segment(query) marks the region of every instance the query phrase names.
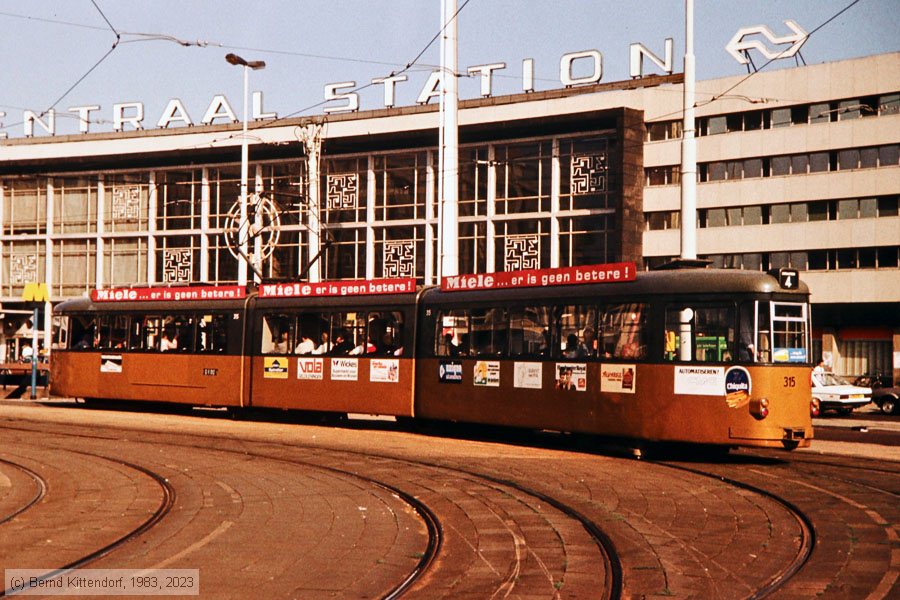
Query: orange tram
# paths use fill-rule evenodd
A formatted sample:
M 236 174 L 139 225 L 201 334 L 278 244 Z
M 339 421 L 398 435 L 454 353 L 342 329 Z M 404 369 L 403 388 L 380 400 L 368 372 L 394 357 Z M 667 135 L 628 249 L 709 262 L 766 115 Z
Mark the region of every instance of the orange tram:
M 722 446 L 807 447 L 812 437 L 810 410 L 810 315 L 807 288 L 792 270 L 764 273 L 702 268 L 638 272 L 632 262 L 601 265 L 444 277 L 440 286 L 417 287 L 413 279 L 322 282 L 264 283 L 246 288 L 237 286 L 146 287 L 93 290 L 91 297 L 63 302 L 54 310 L 59 336 L 51 367 L 51 391 L 57 395 L 89 399 L 177 403 L 197 406 L 246 407 L 386 415 L 395 417 L 497 425 L 589 434 L 640 445 L 649 442 L 682 442 Z

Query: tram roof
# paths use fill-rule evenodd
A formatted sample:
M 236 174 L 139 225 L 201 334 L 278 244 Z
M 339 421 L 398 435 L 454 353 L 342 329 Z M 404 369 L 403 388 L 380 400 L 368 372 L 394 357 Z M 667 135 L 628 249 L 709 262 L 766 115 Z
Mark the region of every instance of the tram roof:
M 502 289 L 503 298 L 511 301 L 535 299 L 652 296 L 718 294 L 762 294 L 781 293 L 795 295 L 805 295 L 809 293 L 808 286 L 801 280 L 796 289 L 788 290 L 780 287 L 778 277 L 767 273 L 727 269 L 699 268 L 660 271 L 638 272 L 635 280 L 622 282 L 567 285 L 544 285 L 531 287 L 507 288 Z M 438 287 L 424 291 L 423 300 L 428 303 L 462 303 L 483 301 L 495 298 L 497 290 L 443 291 Z
M 256 299 L 254 293 L 246 299 L 192 301 L 130 301 L 96 302 L 89 298 L 78 298 L 65 301 L 54 309 L 59 312 L 167 312 L 209 310 L 241 310 L 248 300 L 261 307 L 277 306 L 298 308 L 314 306 L 335 307 L 370 306 L 396 306 L 413 304 L 418 294 L 425 303 L 444 304 L 496 301 L 498 295 L 507 301 L 598 298 L 605 297 L 655 296 L 745 294 L 779 294 L 803 296 L 809 293 L 808 287 L 801 279 L 796 289 L 781 289 L 777 276 L 762 272 L 725 269 L 700 268 L 694 269 L 638 272 L 635 280 L 622 282 L 567 285 L 546 285 L 486 290 L 444 291 L 437 287 L 429 287 L 414 293 L 351 296 Z

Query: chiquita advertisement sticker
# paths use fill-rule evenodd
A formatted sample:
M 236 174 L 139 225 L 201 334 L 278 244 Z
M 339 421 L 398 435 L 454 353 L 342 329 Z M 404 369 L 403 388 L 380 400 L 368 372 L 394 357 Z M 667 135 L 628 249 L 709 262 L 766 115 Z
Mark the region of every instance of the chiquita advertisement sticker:
M 731 367 L 726 371 L 725 378 L 725 396 L 727 405 L 732 408 L 739 408 L 747 405 L 750 401 L 752 389 L 752 383 L 750 374 L 744 367 Z

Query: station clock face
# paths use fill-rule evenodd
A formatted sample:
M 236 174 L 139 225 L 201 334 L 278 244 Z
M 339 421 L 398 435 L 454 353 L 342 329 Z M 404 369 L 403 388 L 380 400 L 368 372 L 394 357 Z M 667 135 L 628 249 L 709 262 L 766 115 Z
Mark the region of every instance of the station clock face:
M 241 203 L 239 197 L 230 209 L 227 216 L 225 234 L 228 250 L 236 259 L 240 259 L 242 242 L 246 240 L 248 244 L 248 259 L 254 259 L 256 240 L 261 239 L 261 247 L 259 261 L 267 259 L 272 253 L 278 242 L 280 235 L 280 212 L 272 199 L 258 194 L 248 195 L 247 204 L 247 222 L 241 222 Z

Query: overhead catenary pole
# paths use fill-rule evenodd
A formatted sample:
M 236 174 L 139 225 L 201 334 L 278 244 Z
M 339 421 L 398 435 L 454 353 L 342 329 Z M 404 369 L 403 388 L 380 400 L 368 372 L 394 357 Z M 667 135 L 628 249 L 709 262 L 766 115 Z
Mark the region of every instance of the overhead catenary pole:
M 697 257 L 696 225 L 697 215 L 696 182 L 696 150 L 695 127 L 695 71 L 693 41 L 693 0 L 685 0 L 685 33 L 683 121 L 681 179 L 681 260 L 695 261 Z M 687 308 L 679 312 L 679 360 L 692 361 L 691 332 L 691 323 L 694 316 L 692 308 Z
M 458 89 L 457 72 L 458 68 L 457 29 L 457 0 L 442 0 L 443 8 L 441 47 L 441 77 L 442 99 L 441 122 L 442 155 L 440 179 L 441 243 L 440 275 L 443 277 L 459 275 L 458 218 Z
M 685 0 L 685 45 L 684 68 L 683 122 L 681 175 L 681 259 L 694 261 L 697 257 L 697 180 L 695 122 L 695 68 L 693 30 L 693 0 Z
M 237 55 L 230 53 L 225 58 L 229 64 L 243 67 L 243 108 L 241 154 L 240 213 L 240 221 L 238 229 L 239 246 L 238 277 L 238 285 L 246 286 L 248 282 L 248 272 L 249 240 L 251 228 L 248 219 L 248 183 L 249 161 L 248 114 L 249 78 L 249 69 L 257 70 L 265 68 L 265 61 L 248 61 Z

